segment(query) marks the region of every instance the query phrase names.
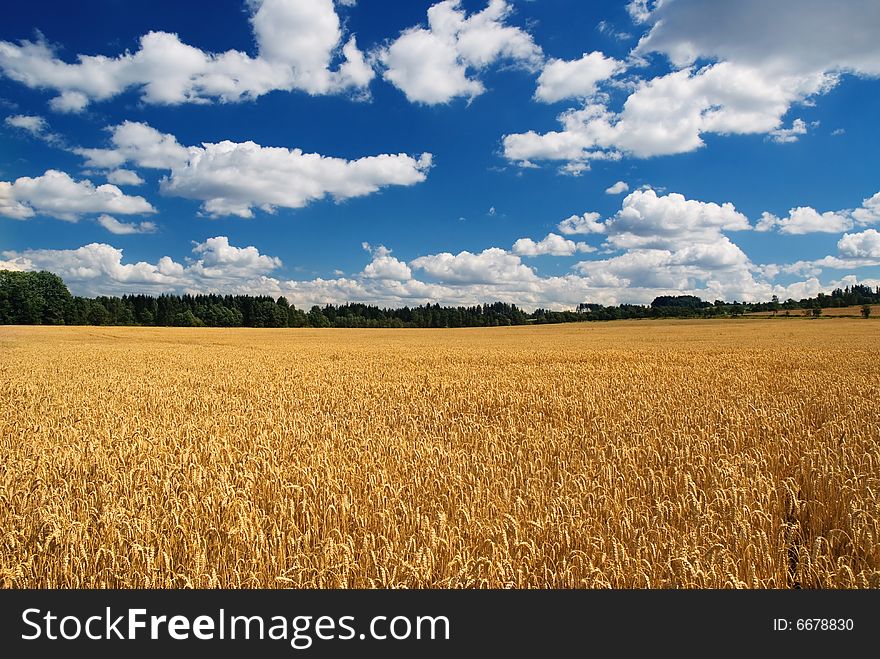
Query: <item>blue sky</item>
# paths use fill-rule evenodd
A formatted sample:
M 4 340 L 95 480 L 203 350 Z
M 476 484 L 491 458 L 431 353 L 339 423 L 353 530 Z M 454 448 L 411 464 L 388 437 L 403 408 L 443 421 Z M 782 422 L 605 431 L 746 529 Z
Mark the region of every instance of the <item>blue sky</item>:
M 80 295 L 212 291 L 284 295 L 297 305 L 360 301 L 392 306 L 510 301 L 525 307 L 570 308 L 583 301 L 648 303 L 656 294 L 689 293 L 708 299 L 798 298 L 857 282 L 880 286 L 880 137 L 875 127 L 880 111 L 880 6 L 874 0 L 707 3 L 691 0 L 612 2 L 285 0 L 195 2 L 92 0 L 74 4 L 33 1 L 6 9 L 0 35 L 0 268 L 53 270 Z

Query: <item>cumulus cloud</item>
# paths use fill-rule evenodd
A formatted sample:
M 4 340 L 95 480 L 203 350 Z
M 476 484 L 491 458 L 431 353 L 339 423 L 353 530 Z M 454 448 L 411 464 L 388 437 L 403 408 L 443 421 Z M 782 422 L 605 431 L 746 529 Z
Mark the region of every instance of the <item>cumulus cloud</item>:
M 283 265 L 279 259 L 261 254 L 252 246 L 241 248 L 230 245 L 227 237 L 219 236 L 194 245 L 193 253 L 197 258 L 185 265 L 163 255 L 156 263 L 143 262 L 123 263 L 123 251 L 105 243 L 92 243 L 70 250 L 38 249 L 2 252 L 5 260 L 17 269 L 26 270 L 47 269 L 61 276 L 75 294 L 92 295 L 137 292 L 155 293 L 177 291 L 227 292 L 237 290 L 243 285 L 252 285 Z
M 864 200 L 862 206 L 854 210 L 845 210 L 821 213 L 810 207 L 799 207 L 791 210 L 785 219 L 765 212 L 755 229 L 759 231 L 777 230 L 781 233 L 800 234 L 820 232 L 829 233 L 841 233 L 859 225 L 863 226 L 880 220 L 878 205 L 880 192 Z M 779 266 L 770 266 L 778 272 L 803 276 L 817 277 L 826 269 L 845 270 L 880 266 L 880 234 L 874 229 L 867 229 L 861 232 L 845 233 L 837 242 L 838 253 L 813 260 L 801 260 Z
M 465 253 L 421 257 L 410 263 L 417 272 L 416 261 L 422 262 L 437 270 L 441 276 L 435 277 L 427 270 L 423 273 L 437 281 L 425 281 L 414 276 L 408 279 L 383 279 L 365 276 L 322 278 L 303 281 L 263 279 L 261 291 L 274 295 L 283 295 L 302 308 L 315 304 L 357 301 L 395 307 L 418 304 L 471 305 L 501 300 L 514 303 L 528 310 L 538 307 L 558 309 L 571 308 L 584 301 L 613 304 L 621 302 L 647 304 L 656 296 L 667 294 L 694 294 L 708 300 L 722 298 L 730 300 L 767 301 L 775 294 L 784 299 L 790 297 L 800 298 L 837 287 L 836 283 L 823 284 L 815 277 L 785 285 L 775 284 L 756 276 L 758 268 L 749 264 L 737 247 L 728 241 L 717 247 L 703 246 L 696 250 L 633 250 L 619 256 L 579 264 L 573 273 L 560 276 L 540 276 L 534 272 L 511 272 L 509 268 L 490 269 L 486 264 L 503 256 L 504 250 L 491 248 L 479 254 Z M 461 265 L 470 260 L 466 277 L 460 270 L 450 273 L 447 268 Z M 515 269 L 518 264 L 511 258 L 510 265 Z M 489 252 L 489 257 L 476 258 Z
M 517 240 L 512 247 L 512 252 L 519 256 L 531 257 L 544 255 L 563 256 L 570 256 L 578 252 L 585 253 L 592 252 L 596 249 L 584 242 L 575 242 L 554 233 L 548 233 L 545 238 L 537 242 L 529 238 L 522 238 Z
M 155 262 L 125 263 L 122 250 L 103 243 L 93 243 L 74 250 L 31 250 L 3 252 L 0 267 L 21 270 L 49 269 L 61 275 L 76 294 L 90 295 L 135 292 L 218 292 L 284 296 L 301 308 L 327 303 L 361 302 L 396 307 L 422 304 L 469 305 L 502 300 L 526 308 L 571 308 L 584 301 L 606 304 L 649 302 L 659 294 L 694 294 L 706 299 L 768 300 L 771 295 L 799 298 L 836 288 L 838 282 L 821 283 L 816 276 L 821 268 L 804 264 L 785 267 L 755 266 L 726 236 L 720 235 L 715 242 L 685 243 L 666 249 L 636 247 L 609 258 L 578 262 L 571 273 L 561 276 L 543 276 L 521 263 L 520 256 L 495 247 L 478 252 L 445 253 L 422 256 L 405 263 L 395 258 L 387 247 L 364 245 L 371 260 L 360 273 L 347 277 L 338 272 L 331 278 L 292 280 L 278 276 L 281 260 L 261 253 L 256 247 L 235 247 L 222 235 L 193 245 L 193 257 L 179 263 L 166 255 Z M 808 278 L 783 286 L 769 281 L 782 271 L 792 272 L 799 267 Z M 836 258 L 848 268 L 868 264 L 867 258 Z M 834 267 L 835 257 L 823 258 L 824 267 Z
M 34 209 L 26 204 L 16 200 L 12 183 L 0 181 L 0 216 L 20 220 L 27 219 L 35 215 Z
M 367 195 L 389 185 L 410 185 L 424 181 L 432 160 L 429 153 L 417 159 L 405 154 L 369 156 L 352 161 L 278 147 L 263 147 L 252 142 L 238 143 L 226 141 L 216 144 L 205 144 L 190 160 L 185 167 L 173 170 L 171 177 L 161 183 L 164 194 L 204 201 L 204 210 L 212 215 L 236 215 L 242 217 L 252 217 L 254 204 L 271 211 L 274 207 L 299 208 L 328 195 L 338 200 Z
M 95 213 L 112 213 L 125 215 L 151 213 L 155 212 L 153 206 L 142 197 L 125 195 L 116 185 L 107 184 L 96 186 L 89 180 L 74 181 L 65 171 L 47 170 L 43 175 L 36 177 L 21 177 L 11 183 L 0 181 L 0 215 L 14 219 L 25 219 L 38 215 L 45 215 L 72 222 L 78 221 L 83 215 Z
M 628 299 L 642 299 L 650 294 L 658 295 L 662 291 L 698 294 L 705 299 L 760 299 L 765 295 L 769 297 L 770 284 L 755 278 L 757 270 L 744 252 L 722 232 L 750 229 L 748 219 L 729 202 L 720 204 L 689 199 L 678 193 L 659 195 L 651 188 L 633 191 L 623 199 L 620 210 L 601 224 L 596 213 L 570 217 L 566 227 L 584 232 L 605 233 L 605 250 L 613 251 L 622 250 L 621 254 L 604 259 L 581 261 L 574 268 L 581 276 L 583 286 L 605 292 L 612 297 L 621 298 L 621 291 Z
M 763 213 L 755 228 L 756 231 L 763 232 L 775 229 L 780 233 L 796 235 L 821 232 L 828 233 L 839 233 L 851 229 L 854 222 L 845 214 L 829 211 L 821 214 L 811 207 L 798 207 L 790 210 L 788 217 L 780 218 L 768 212 Z
M 854 221 L 858 224 L 863 226 L 880 222 L 880 192 L 877 192 L 871 197 L 864 200 L 861 207 L 854 210 L 851 215 Z
M 526 163 L 538 160 L 559 160 L 582 162 L 598 158 L 619 157 L 620 153 L 640 158 L 689 152 L 703 146 L 702 133 L 745 134 L 766 133 L 778 129 L 783 116 L 793 102 L 828 89 L 831 79 L 821 74 L 810 76 L 779 78 L 769 75 L 757 68 L 722 62 L 697 69 L 690 67 L 638 83 L 626 100 L 620 112 L 614 112 L 602 103 L 588 103 L 583 108 L 567 110 L 557 117 L 563 129 L 542 134 L 534 131 L 506 135 L 503 139 L 504 153 L 509 160 Z
M 764 212 L 755 227 L 755 231 L 764 232 L 774 230 L 784 234 L 833 233 L 841 233 L 849 230 L 856 226 L 866 226 L 880 222 L 880 191 L 871 197 L 863 200 L 861 207 L 854 209 L 846 209 L 820 213 L 812 207 L 798 207 L 790 210 L 787 217 L 781 218 L 771 212 Z
M 254 217 L 254 206 L 271 213 L 275 208 L 299 208 L 329 195 L 337 201 L 370 194 L 390 185 L 411 185 L 424 181 L 432 163 L 432 154 L 424 153 L 417 158 L 406 154 L 383 154 L 348 160 L 282 147 L 264 147 L 251 141 L 240 143 L 228 141 L 183 147 L 173 135 L 161 133 L 145 123 L 125 122 L 110 129 L 112 148 L 77 149 L 86 160 L 86 164 L 95 167 L 118 167 L 128 162 L 140 167 L 170 170 L 170 174 L 160 182 L 163 194 L 201 201 L 204 212 L 214 216 L 233 215 L 245 218 Z
M 630 2 L 628 9 L 637 22 L 651 21 L 651 28 L 631 54 L 631 62 L 645 61 L 656 52 L 666 57 L 673 71 L 651 78 L 631 81 L 633 89 L 619 110 L 590 100 L 583 108 L 571 109 L 558 116 L 562 129 L 543 133 L 531 131 L 506 135 L 503 141 L 505 157 L 528 167 L 538 160 L 565 161 L 579 167 L 602 154 L 614 153 L 640 158 L 689 152 L 704 146 L 703 135 L 765 134 L 776 142 L 791 142 L 807 132 L 807 123 L 795 118 L 787 129 L 782 121 L 794 104 L 807 102 L 833 88 L 842 75 L 880 76 L 880 42 L 875 38 L 880 26 L 880 15 L 873 0 L 856 0 L 841 8 L 821 0 L 782 0 L 769 4 L 761 0 L 719 4 L 690 0 L 650 3 L 643 1 Z
M 838 241 L 837 246 L 840 255 L 845 258 L 853 258 L 880 259 L 880 232 L 873 229 L 868 229 L 862 232 L 851 234 L 847 233 Z
M 635 190 L 624 198 L 621 209 L 604 224 L 608 237 L 608 245 L 619 248 L 651 247 L 661 249 L 669 249 L 683 243 L 714 243 L 721 238 L 721 231 L 742 231 L 751 228 L 748 219 L 729 202 L 720 204 L 687 199 L 677 192 L 659 196 L 653 189 Z
M 407 281 L 412 279 L 412 272 L 409 266 L 391 255 L 391 250 L 382 245 L 373 248 L 368 244 L 364 242 L 363 247 L 372 254 L 372 261 L 363 269 L 363 276 L 368 279 L 392 280 L 397 281 Z
M 59 275 L 76 290 L 86 292 L 99 292 L 88 286 L 87 282 L 96 281 L 105 290 L 120 290 L 120 285 L 175 284 L 175 276 L 183 271 L 183 267 L 164 256 L 157 264 L 142 262 L 130 264 L 122 264 L 122 251 L 104 243 L 91 243 L 77 249 L 70 250 L 36 249 L 19 252 L 13 251 L 4 251 L 3 256 L 25 270 L 47 269 Z
M 605 190 L 606 194 L 615 195 L 623 193 L 629 191 L 629 186 L 626 182 L 622 181 L 618 181 L 612 185 Z
M 200 277 L 214 279 L 227 277 L 246 278 L 270 272 L 283 266 L 282 261 L 278 258 L 261 254 L 255 246 L 240 248 L 230 245 L 228 237 L 218 236 L 197 244 L 193 248 L 193 253 L 199 256 L 198 260 L 188 267 L 189 271 Z
M 153 233 L 157 230 L 157 225 L 149 221 L 144 221 L 137 223 L 129 223 L 121 222 L 115 218 L 107 214 L 103 214 L 98 217 L 96 221 L 109 232 L 118 235 L 123 235 Z
M 748 268 L 748 260 L 744 253 L 726 237 L 722 237 L 718 243 L 682 247 L 673 250 L 663 249 L 633 249 L 609 259 L 581 262 L 576 267 L 578 272 L 587 276 L 590 284 L 599 287 L 627 288 L 631 287 L 673 290 L 695 290 L 705 285 L 712 287 L 719 293 L 729 292 L 731 285 L 738 286 L 757 287 Z
M 558 224 L 557 229 L 562 233 L 566 235 L 587 234 L 600 234 L 605 233 L 606 229 L 605 224 L 599 221 L 600 214 L 595 212 L 588 212 L 581 215 L 573 215 Z
M 123 169 L 116 169 L 107 173 L 107 178 L 108 182 L 118 185 L 131 185 L 136 186 L 144 184 L 145 181 L 134 171 Z
M 450 283 L 489 284 L 528 281 L 533 281 L 538 278 L 533 269 L 522 264 L 520 257 L 499 248 L 493 247 L 476 254 L 465 250 L 455 255 L 447 252 L 419 257 L 409 263 L 412 267 L 441 282 Z
M 611 77 L 623 69 L 623 63 L 600 52 L 585 53 L 580 59 L 571 61 L 552 59 L 546 63 L 538 80 L 535 98 L 542 102 L 551 103 L 566 99 L 589 98 L 596 93 L 598 83 Z
M 128 162 L 140 167 L 156 169 L 173 169 L 186 166 L 190 158 L 191 151 L 179 144 L 175 136 L 162 133 L 146 123 L 126 121 L 121 124 L 108 128 L 112 148 L 78 148 L 73 151 L 84 157 L 86 165 L 101 168 L 116 168 Z
M 375 56 L 382 67 L 384 79 L 400 89 L 410 101 L 428 104 L 445 103 L 457 97 L 475 98 L 486 89 L 477 74 L 499 60 L 507 60 L 532 69 L 537 68 L 542 58 L 541 50 L 526 31 L 504 24 L 513 10 L 505 0 L 490 0 L 485 9 L 469 16 L 460 7 L 460 0 L 445 0 L 428 8 L 428 27 L 410 27 L 387 46 L 379 49 Z
M 92 102 L 110 99 L 130 89 L 140 90 L 142 102 L 153 104 L 205 103 L 215 100 L 232 102 L 255 98 L 274 90 L 300 90 L 310 94 L 333 94 L 349 89 L 364 89 L 375 75 L 353 37 L 346 39 L 332 0 L 248 0 L 247 4 L 258 53 L 256 57 L 234 50 L 218 53 L 211 53 L 183 43 L 176 34 L 153 30 L 142 36 L 137 50 L 112 57 L 101 55 L 78 55 L 75 62 L 64 61 L 43 41 L 0 42 L 0 73 L 33 89 L 52 89 L 58 94 L 49 104 L 58 112 L 80 112 Z
M 658 288 L 661 281 L 670 290 L 674 288 L 670 282 L 686 282 L 681 286 L 693 290 L 697 281 L 713 282 L 719 293 L 725 285 L 741 297 L 744 291 L 758 290 L 751 273 L 754 268 L 745 253 L 723 233 L 749 230 L 749 220 L 729 202 L 719 203 L 688 199 L 677 192 L 659 196 L 654 189 L 635 190 L 623 199 L 620 210 L 602 223 L 598 212 L 571 216 L 557 226 L 563 234 L 601 234 L 605 236 L 604 248 L 611 251 L 624 250 L 624 254 L 608 259 L 581 262 L 577 267 L 580 272 L 588 275 L 591 285 Z

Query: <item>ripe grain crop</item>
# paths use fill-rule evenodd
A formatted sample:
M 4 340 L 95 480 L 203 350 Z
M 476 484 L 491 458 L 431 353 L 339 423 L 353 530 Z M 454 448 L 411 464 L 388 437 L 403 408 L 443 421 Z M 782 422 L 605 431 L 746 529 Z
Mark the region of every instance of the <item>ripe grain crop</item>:
M 798 322 L 778 320 L 640 322 L 452 330 L 292 330 L 0 327 L 0 584 L 9 587 L 586 587 L 854 588 L 880 586 L 880 346 L 877 322 L 852 319 Z

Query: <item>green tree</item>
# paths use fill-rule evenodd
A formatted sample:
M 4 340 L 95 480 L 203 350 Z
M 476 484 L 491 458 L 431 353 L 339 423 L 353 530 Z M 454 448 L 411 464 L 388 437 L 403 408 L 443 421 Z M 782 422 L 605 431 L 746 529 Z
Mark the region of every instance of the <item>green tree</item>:
M 0 323 L 9 324 L 64 324 L 71 311 L 73 299 L 62 279 L 56 275 L 47 271 L 33 272 L 23 272 L 2 270 L 0 274 Z
M 866 319 L 870 317 L 871 313 L 871 309 L 870 305 L 863 305 L 861 308 L 860 312 L 862 317 Z
M 308 325 L 311 327 L 330 327 L 331 325 L 330 321 L 318 305 L 314 305 L 308 313 L 307 318 Z
M 295 306 L 291 305 L 288 309 L 288 326 L 296 328 L 299 327 L 303 327 L 307 325 L 307 315 L 303 311 L 296 308 Z
M 89 304 L 86 318 L 89 325 L 109 325 L 112 321 L 112 316 L 104 306 L 99 301 L 93 300 L 89 300 Z
M 173 322 L 174 326 L 183 327 L 193 327 L 204 326 L 204 323 L 193 314 L 191 310 L 188 309 L 178 313 L 174 317 Z

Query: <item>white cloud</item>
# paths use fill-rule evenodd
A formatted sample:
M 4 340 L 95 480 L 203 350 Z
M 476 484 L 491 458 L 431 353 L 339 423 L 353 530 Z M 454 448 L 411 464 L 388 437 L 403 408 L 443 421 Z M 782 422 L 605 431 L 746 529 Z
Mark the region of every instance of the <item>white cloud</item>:
M 777 143 L 790 143 L 798 141 L 799 136 L 807 133 L 807 128 L 806 124 L 803 120 L 798 118 L 793 121 L 790 128 L 779 127 L 769 132 L 770 139 Z
M 536 68 L 542 59 L 541 50 L 534 42 L 529 34 L 520 29 L 504 24 L 512 10 L 505 0 L 490 0 L 486 8 L 468 17 L 460 5 L 460 0 L 445 0 L 428 8 L 428 27 L 413 27 L 406 30 L 386 47 L 379 49 L 375 55 L 383 68 L 383 78 L 404 92 L 409 101 L 429 104 L 445 103 L 457 97 L 475 98 L 485 90 L 483 83 L 474 74 L 505 58 L 528 68 Z
M 880 257 L 854 257 L 846 256 L 842 258 L 833 256 L 827 256 L 812 263 L 823 268 L 842 269 L 849 270 L 864 267 L 874 267 L 880 265 Z
M 840 255 L 846 258 L 857 258 L 880 259 L 880 232 L 873 229 L 868 229 L 862 232 L 850 234 L 846 233 L 839 241 L 837 245 Z
M 635 23 L 645 23 L 651 18 L 651 14 L 658 2 L 653 2 L 650 0 L 630 0 L 626 6 L 626 9 Z
M 553 233 L 549 233 L 545 238 L 538 242 L 528 238 L 520 238 L 513 244 L 512 252 L 519 256 L 533 257 L 542 255 L 569 256 L 579 252 L 586 253 L 596 250 L 585 242 L 575 242 Z
M 788 217 L 780 218 L 770 213 L 764 212 L 754 230 L 761 232 L 768 231 L 775 228 L 779 233 L 796 235 L 819 232 L 830 233 L 840 233 L 852 228 L 853 222 L 847 215 L 830 211 L 821 214 L 811 207 L 798 207 L 790 210 Z
M 780 224 L 780 218 L 772 213 L 766 211 L 762 213 L 761 217 L 754 228 L 758 232 L 766 232 L 774 229 Z
M 372 254 L 372 261 L 363 269 L 363 276 L 368 279 L 374 279 L 404 281 L 412 280 L 412 272 L 409 266 L 391 255 L 391 251 L 384 246 L 380 245 L 374 249 L 368 244 L 364 242 L 363 247 Z
M 659 294 L 694 294 L 706 299 L 767 301 L 773 293 L 783 298 L 811 295 L 826 288 L 814 277 L 784 286 L 770 282 L 782 269 L 752 264 L 746 254 L 722 232 L 749 229 L 748 220 L 729 203 L 719 204 L 686 199 L 680 194 L 657 195 L 654 190 L 638 190 L 623 200 L 621 210 L 605 223 L 600 223 L 598 213 L 572 217 L 570 225 L 596 234 L 596 227 L 607 233 L 606 247 L 624 249 L 621 254 L 603 259 L 580 261 L 571 275 L 546 277 L 522 263 L 521 256 L 556 251 L 552 245 L 563 245 L 559 251 L 568 254 L 570 247 L 560 235 L 538 242 L 524 239 L 510 252 L 494 247 L 478 252 L 443 253 L 417 257 L 409 262 L 410 272 L 402 271 L 396 279 L 377 278 L 371 265 L 355 278 L 321 279 L 304 282 L 277 282 L 277 289 L 290 298 L 308 303 L 358 300 L 394 306 L 425 303 L 468 304 L 498 300 L 509 301 L 525 307 L 570 308 L 583 301 L 611 304 L 622 302 L 648 303 Z M 376 263 L 390 257 L 389 249 L 367 247 Z M 427 282 L 417 279 L 415 272 L 432 280 Z
M 106 184 L 95 187 L 90 180 L 75 181 L 63 171 L 49 170 L 39 177 L 21 177 L 11 183 L 0 181 L 0 215 L 17 219 L 26 219 L 38 214 L 74 222 L 86 214 L 97 213 L 135 214 L 152 213 L 156 210 L 143 197 L 125 195 L 116 185 Z
M 236 50 L 219 53 L 209 53 L 183 43 L 176 34 L 154 31 L 141 36 L 138 50 L 111 57 L 100 55 L 78 55 L 75 63 L 63 62 L 44 41 L 0 42 L 0 70 L 8 77 L 32 88 L 50 88 L 59 94 L 51 102 L 52 109 L 62 112 L 80 112 L 91 102 L 106 100 L 133 88 L 140 90 L 143 102 L 154 104 L 205 103 L 213 100 L 232 101 L 255 98 L 274 90 L 301 90 L 311 94 L 332 94 L 348 89 L 364 89 L 375 75 L 352 37 L 343 43 L 344 34 L 332 0 L 249 0 L 250 18 L 258 50 L 257 58 Z
M 170 170 L 171 174 L 160 182 L 163 194 L 201 201 L 205 212 L 213 216 L 232 215 L 247 218 L 253 217 L 255 205 L 270 213 L 276 208 L 299 208 L 330 195 L 337 201 L 371 194 L 388 185 L 411 185 L 424 181 L 432 163 L 432 154 L 424 153 L 417 158 L 404 154 L 380 154 L 351 161 L 282 147 L 265 147 L 250 141 L 242 143 L 227 141 L 184 147 L 175 138 L 143 123 L 126 122 L 111 129 L 112 149 L 80 149 L 76 152 L 85 157 L 87 165 L 99 167 L 118 167 L 127 162 L 142 167 Z
M 22 129 L 38 137 L 47 130 L 48 126 L 47 122 L 43 117 L 30 115 L 13 115 L 5 118 L 5 124 L 11 127 Z
M 612 185 L 605 190 L 606 194 L 615 195 L 623 193 L 629 191 L 629 186 L 626 182 L 622 181 L 618 181 Z
M 687 68 L 638 83 L 618 114 L 601 104 L 591 103 L 578 110 L 567 110 L 557 117 L 563 129 L 542 134 L 532 131 L 507 135 L 503 138 L 504 154 L 509 160 L 528 163 L 537 160 L 561 160 L 581 162 L 622 152 L 640 158 L 689 152 L 704 146 L 702 133 L 733 134 L 767 133 L 778 128 L 783 116 L 794 101 L 826 90 L 830 79 L 822 75 L 780 78 L 769 76 L 760 69 L 722 62 L 699 69 Z
M 593 233 L 598 234 L 605 233 L 606 229 L 605 225 L 601 222 L 599 222 L 600 214 L 595 212 L 588 212 L 581 215 L 573 215 L 558 224 L 557 229 L 562 233 L 566 235 L 587 234 Z
M 818 277 L 827 269 L 851 271 L 863 268 L 880 266 L 880 256 L 865 256 L 859 257 L 848 255 L 837 256 L 829 255 L 820 259 L 799 261 L 781 266 L 780 270 L 785 273 L 799 276 Z
M 280 259 L 260 254 L 254 246 L 239 248 L 230 245 L 227 237 L 219 236 L 194 245 L 193 252 L 198 258 L 185 266 L 164 255 L 156 263 L 142 262 L 123 264 L 123 251 L 105 243 L 92 243 L 73 250 L 41 249 L 3 252 L 3 257 L 18 270 L 49 270 L 61 276 L 76 295 L 120 294 L 126 292 L 157 293 L 164 292 L 236 292 L 258 284 L 267 274 L 282 266 Z
M 754 230 L 761 232 L 776 230 L 783 234 L 832 233 L 841 233 L 850 229 L 857 225 L 864 226 L 880 222 L 880 191 L 871 197 L 863 200 L 862 206 L 855 209 L 846 209 L 821 213 L 810 207 L 798 207 L 790 210 L 787 217 L 781 218 L 769 212 L 764 212 Z
M 511 254 L 500 248 L 489 248 L 477 254 L 467 251 L 463 251 L 455 255 L 447 252 L 419 257 L 410 262 L 411 267 L 423 271 L 429 276 L 445 283 L 462 283 L 477 284 L 534 281 L 537 277 L 533 269 L 522 264 L 519 256 Z
M 598 215 L 585 216 L 586 224 L 602 228 L 606 235 L 605 247 L 611 250 L 624 249 L 622 254 L 605 259 L 584 261 L 576 265 L 576 271 L 583 276 L 585 286 L 607 291 L 613 297 L 650 301 L 656 295 L 670 293 L 698 294 L 705 299 L 760 299 L 764 295 L 769 296 L 770 284 L 754 279 L 755 268 L 744 252 L 721 232 L 746 230 L 750 226 L 747 218 L 730 203 L 719 204 L 687 199 L 679 193 L 660 195 L 649 188 L 632 192 L 623 199 L 621 209 L 604 223 L 597 223 Z
M 144 184 L 145 181 L 134 171 L 123 169 L 118 169 L 108 172 L 107 177 L 108 182 L 118 185 L 129 185 L 136 186 Z
M 607 232 L 609 245 L 618 248 L 652 247 L 659 249 L 675 249 L 679 244 L 690 243 L 712 244 L 721 239 L 721 231 L 735 231 L 748 230 L 750 226 L 748 219 L 729 202 L 721 204 L 686 199 L 683 195 L 676 193 L 658 196 L 651 188 L 632 192 L 624 198 L 621 210 L 604 223 Z
M 818 278 L 826 269 L 843 270 L 851 271 L 859 268 L 880 266 L 880 258 L 872 257 L 855 257 L 849 256 L 841 257 L 830 255 L 814 260 L 802 260 L 779 267 L 780 272 L 797 276 Z
M 123 263 L 123 251 L 103 243 L 93 243 L 74 250 L 32 250 L 3 252 L 0 267 L 21 270 L 50 269 L 63 277 L 75 294 L 93 295 L 132 292 L 209 292 L 283 295 L 302 309 L 314 304 L 360 302 L 393 307 L 422 304 L 469 305 L 499 300 L 514 303 L 528 310 L 536 308 L 571 308 L 584 301 L 606 304 L 649 302 L 659 294 L 694 294 L 706 299 L 768 300 L 772 294 L 796 299 L 838 287 L 840 282 L 820 283 L 810 267 L 802 268 L 810 278 L 784 286 L 771 283 L 754 275 L 772 277 L 782 269 L 751 265 L 739 248 L 722 235 L 716 243 L 684 244 L 672 249 L 636 248 L 610 258 L 579 263 L 573 275 L 543 277 L 522 264 L 519 257 L 496 247 L 478 253 L 438 254 L 419 257 L 407 265 L 392 257 L 389 248 L 366 246 L 371 255 L 370 263 L 357 275 L 299 281 L 281 279 L 274 274 L 282 265 L 280 260 L 260 253 L 256 247 L 237 248 L 221 235 L 193 246 L 193 258 L 181 263 L 165 256 L 154 262 Z M 836 259 L 847 267 L 859 267 L 866 259 Z M 423 281 L 412 276 L 415 269 L 438 281 Z M 830 268 L 832 256 L 822 260 Z
M 807 131 L 807 124 L 796 118 L 787 129 L 782 122 L 794 104 L 805 103 L 835 87 L 841 75 L 880 76 L 880 15 L 873 0 L 854 0 L 843 7 L 820 0 L 779 0 L 769 4 L 762 0 L 748 0 L 720 4 L 691 0 L 650 3 L 638 0 L 629 4 L 628 9 L 637 22 L 651 21 L 652 27 L 631 54 L 630 62 L 646 61 L 653 52 L 666 55 L 674 70 L 650 79 L 632 81 L 633 90 L 619 111 L 595 102 L 560 114 L 561 130 L 539 133 L 533 130 L 504 136 L 504 154 L 510 160 L 528 166 L 539 160 L 567 161 L 581 167 L 600 153 L 616 152 L 640 158 L 689 152 L 704 146 L 703 135 L 765 134 L 777 142 L 792 142 Z
M 93 149 L 80 148 L 73 151 L 85 158 L 88 166 L 104 168 L 116 168 L 128 161 L 140 167 L 159 169 L 173 169 L 186 166 L 193 152 L 179 144 L 175 136 L 162 133 L 145 123 L 126 121 L 121 124 L 107 128 L 111 135 L 112 148 L 102 149 Z
M 261 254 L 255 246 L 240 248 L 230 245 L 228 238 L 224 236 L 209 238 L 204 242 L 196 244 L 192 251 L 201 257 L 187 269 L 201 277 L 212 278 L 224 278 L 228 277 L 245 278 L 267 273 L 283 266 L 282 261 L 278 258 Z
M 551 103 L 565 99 L 589 98 L 596 93 L 598 83 L 611 77 L 623 68 L 623 63 L 600 52 L 585 53 L 580 59 L 571 61 L 552 59 L 546 63 L 538 80 L 535 98 L 542 102 Z
M 853 220 L 858 224 L 863 226 L 880 222 L 880 192 L 877 192 L 870 198 L 863 200 L 862 207 L 854 210 L 852 213 Z
M 352 161 L 278 147 L 262 147 L 252 142 L 238 143 L 226 141 L 216 144 L 206 144 L 193 155 L 185 167 L 173 170 L 171 177 L 163 181 L 161 188 L 165 194 L 203 201 L 205 211 L 213 215 L 237 215 L 241 217 L 252 217 L 254 205 L 270 209 L 275 207 L 298 208 L 329 195 L 338 200 L 367 195 L 389 185 L 410 185 L 424 181 L 431 162 L 430 154 L 423 154 L 418 160 L 406 154 L 369 156 Z
M 60 92 L 58 96 L 51 99 L 49 103 L 50 108 L 56 112 L 73 114 L 81 112 L 88 106 L 90 99 L 87 94 L 77 91 L 66 90 Z M 29 53 L 26 41 L 22 50 L 25 57 L 33 56 L 36 61 L 32 63 L 36 69 L 40 70 L 52 54 L 44 48 L 34 49 Z M 40 84 L 37 82 L 30 82 L 26 79 L 18 81 L 32 87 Z M 4 54 L 3 43 L 0 43 L 0 57 Z M 16 76 L 7 72 L 10 77 L 17 80 Z
M 156 223 L 148 221 L 143 221 L 139 223 L 124 223 L 111 216 L 106 214 L 102 214 L 97 218 L 97 222 L 108 231 L 114 234 L 119 235 L 154 233 L 157 229 Z
M 880 197 L 880 192 L 872 197 L 864 200 L 861 209 L 821 213 L 810 207 L 799 207 L 791 210 L 786 218 L 780 218 L 770 213 L 764 213 L 755 230 L 760 231 L 778 229 L 780 233 L 799 234 L 820 232 L 831 233 L 841 233 L 860 223 L 853 218 L 858 215 L 865 224 L 880 219 L 876 205 Z M 817 277 L 826 269 L 845 270 L 880 266 L 880 234 L 874 228 L 854 233 L 845 233 L 837 243 L 838 255 L 830 255 L 814 260 L 802 260 L 778 266 L 774 265 L 766 266 L 780 272 L 801 276 Z
M 706 284 L 714 286 L 718 293 L 732 285 L 739 286 L 746 281 L 750 287 L 754 285 L 748 270 L 748 260 L 744 253 L 725 236 L 716 243 L 682 247 L 674 250 L 637 248 L 606 260 L 584 261 L 577 265 L 577 271 L 585 275 L 592 286 L 617 288 L 628 287 L 675 290 L 695 290 Z
M 35 115 L 13 115 L 5 118 L 4 123 L 9 127 L 25 131 L 35 138 L 54 146 L 62 146 L 64 142 L 63 138 L 49 129 L 49 124 L 43 117 Z
M 563 130 L 540 134 L 532 131 L 504 136 L 503 141 L 504 154 L 507 159 L 517 162 L 522 166 L 534 166 L 534 160 L 559 160 L 581 165 L 592 159 L 608 158 L 599 143 L 599 134 L 596 128 L 601 124 L 607 124 L 609 115 L 606 108 L 601 105 L 593 104 L 585 106 L 582 110 L 568 110 L 559 115 L 558 119 L 563 124 Z
M 141 286 L 146 290 L 152 290 L 150 284 L 163 284 L 170 288 L 178 282 L 177 275 L 183 272 L 183 267 L 164 256 L 157 265 L 143 262 L 131 264 L 122 264 L 123 251 L 103 243 L 93 243 L 71 250 L 36 249 L 21 252 L 7 251 L 3 253 L 4 257 L 11 260 L 23 269 L 30 270 L 47 269 L 61 276 L 75 292 L 99 294 L 103 292 L 125 290 L 127 285 Z M 95 287 L 90 286 L 91 281 L 95 283 Z
M 20 220 L 27 219 L 35 215 L 34 209 L 26 204 L 16 200 L 13 184 L 8 182 L 0 181 L 0 216 Z

